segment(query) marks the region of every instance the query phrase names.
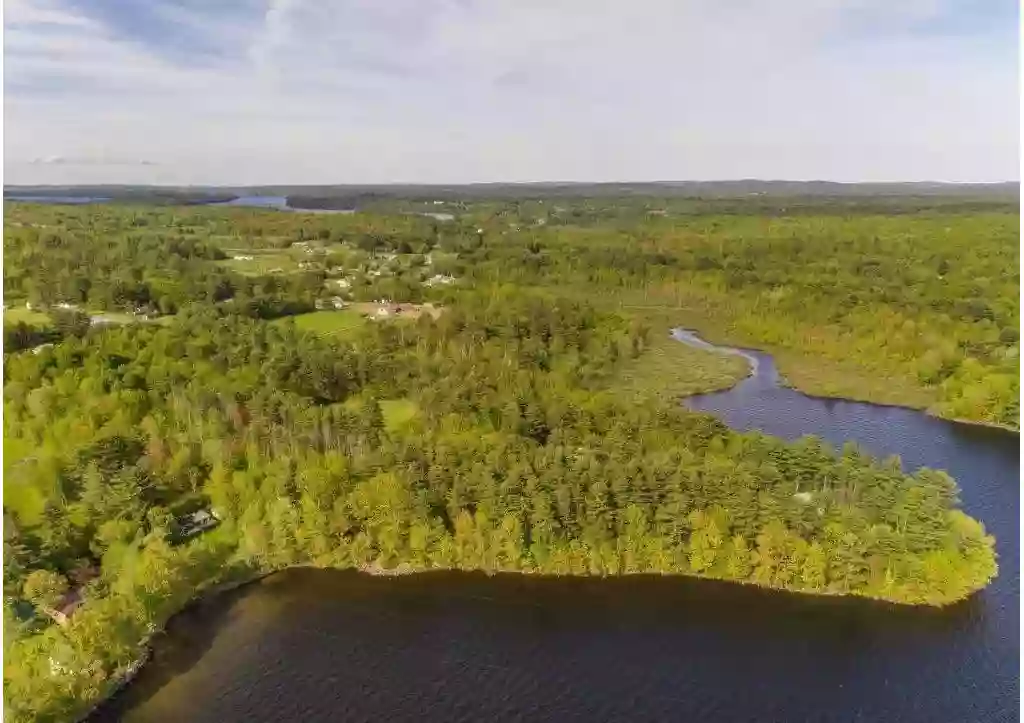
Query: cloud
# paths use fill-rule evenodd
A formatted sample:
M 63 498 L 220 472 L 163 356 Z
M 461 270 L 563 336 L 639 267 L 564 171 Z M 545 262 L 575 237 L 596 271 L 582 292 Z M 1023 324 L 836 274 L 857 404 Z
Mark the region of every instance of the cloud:
M 779 178 L 993 180 L 1017 177 L 1018 131 L 1015 4 L 994 0 L 981 9 L 965 0 L 790 0 L 784 3 L 647 0 L 594 6 L 579 0 L 465 0 L 227 0 L 215 3 L 196 0 L 9 0 L 5 8 L 5 170 L 8 182 L 319 183 L 346 182 L 767 177 Z M 153 163 L 33 163 L 48 156 L 76 159 L 106 158 L 151 159 Z
M 56 155 L 33 158 L 27 163 L 34 165 L 109 166 L 154 166 L 158 163 L 145 159 L 120 159 L 83 157 L 79 158 L 72 158 Z

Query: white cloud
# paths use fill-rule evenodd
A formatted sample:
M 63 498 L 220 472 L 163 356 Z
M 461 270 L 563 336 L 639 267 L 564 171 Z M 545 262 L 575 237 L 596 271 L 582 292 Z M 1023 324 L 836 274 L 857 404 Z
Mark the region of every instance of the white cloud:
M 296 183 L 577 179 L 778 178 L 996 180 L 1017 177 L 1018 113 L 1014 42 L 985 27 L 972 34 L 922 30 L 923 23 L 940 24 L 955 10 L 943 0 L 789 0 L 784 3 L 644 0 L 596 5 L 575 0 L 464 3 L 453 0 L 271 0 L 258 9 L 219 14 L 217 2 L 191 10 L 176 4 L 153 5 L 161 20 L 219 52 L 214 58 L 160 46 L 160 33 L 120 29 L 57 0 L 9 0 L 5 10 L 7 83 L 5 157 L 6 182 Z M 31 160 L 48 157 L 153 159 L 153 166 L 108 163 L 40 164 Z
M 103 157 L 80 157 L 48 156 L 31 159 L 28 164 L 35 165 L 61 165 L 84 166 L 154 166 L 159 164 L 145 159 L 134 159 Z

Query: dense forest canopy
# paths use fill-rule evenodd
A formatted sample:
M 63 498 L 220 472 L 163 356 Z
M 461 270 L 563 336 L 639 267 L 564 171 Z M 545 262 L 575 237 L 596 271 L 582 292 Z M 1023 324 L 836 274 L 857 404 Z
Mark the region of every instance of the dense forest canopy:
M 847 365 L 907 388 L 940 413 L 1017 426 L 1017 291 L 1015 215 L 1000 213 L 785 217 L 639 214 L 606 224 L 557 209 L 505 203 L 468 207 L 450 222 L 409 214 L 300 214 L 213 208 L 54 207 L 8 204 L 5 220 L 4 517 L 5 705 L 11 720 L 69 720 L 105 694 L 140 654 L 140 645 L 189 599 L 213 584 L 298 564 L 412 571 L 438 568 L 554 574 L 689 574 L 819 594 L 852 594 L 914 604 L 943 604 L 965 598 L 997 574 L 992 541 L 980 523 L 960 511 L 955 482 L 941 471 L 904 472 L 898 459 L 874 460 L 852 445 L 834 451 L 812 437 L 793 443 L 730 429 L 675 403 L 650 360 L 666 348 L 664 318 L 696 320 L 723 336 Z M 695 390 L 739 378 L 735 360 L 685 349 L 670 388 Z M 363 320 L 349 308 L 313 312 L 329 300 L 355 304 L 384 297 L 408 305 L 431 300 L 442 313 Z M 90 323 L 100 313 L 119 314 L 120 323 Z M 636 386 L 638 370 L 655 375 Z
M 546 223 L 525 226 L 497 212 L 488 230 L 501 240 L 467 252 L 468 272 L 481 281 L 510 280 L 520 284 L 558 285 L 594 299 L 597 294 L 620 305 L 677 310 L 688 322 L 732 342 L 779 352 L 784 370 L 799 387 L 812 393 L 926 407 L 939 415 L 1018 428 L 1019 411 L 1019 271 L 1018 214 L 1001 213 L 952 214 L 936 212 L 903 216 L 805 216 L 782 218 L 719 216 L 682 217 L 654 216 L 622 226 L 561 222 L 559 209 L 549 209 Z M 813 378 L 824 360 L 835 369 L 825 380 Z

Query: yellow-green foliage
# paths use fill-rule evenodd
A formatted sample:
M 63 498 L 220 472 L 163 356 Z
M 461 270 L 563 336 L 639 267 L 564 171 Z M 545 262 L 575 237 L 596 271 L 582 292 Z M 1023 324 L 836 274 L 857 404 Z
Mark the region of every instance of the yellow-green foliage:
M 7 354 L 4 392 L 5 512 L 20 528 L 4 551 L 5 715 L 15 721 L 70 721 L 105 694 L 165 618 L 228 569 L 264 570 L 302 564 L 606 575 L 640 573 L 699 575 L 807 593 L 860 595 L 913 604 L 950 604 L 985 586 L 997 572 L 993 541 L 980 523 L 960 512 L 955 482 L 940 471 L 905 472 L 849 446 L 833 451 L 811 437 L 791 442 L 730 430 L 714 418 L 685 410 L 675 396 L 728 385 L 747 373 L 743 360 L 691 349 L 668 338 L 668 329 L 690 313 L 713 342 L 726 335 L 853 369 L 938 394 L 958 413 L 1008 423 L 1016 402 L 1003 378 L 1014 365 L 1016 302 L 1007 219 L 994 217 L 800 218 L 700 217 L 618 225 L 581 214 L 574 227 L 550 225 L 508 235 L 508 215 L 434 229 L 407 218 L 332 218 L 218 209 L 15 209 L 5 239 L 5 284 L 34 299 L 80 298 L 85 308 L 122 308 L 153 297 L 181 310 L 169 325 L 131 324 L 66 336 L 50 351 Z M 309 309 L 324 289 L 316 273 L 257 278 L 226 272 L 220 264 L 223 235 L 246 247 L 281 249 L 291 238 L 350 243 L 369 252 L 435 244 L 464 267 L 445 314 L 403 325 L 358 323 L 352 312 L 321 312 L 267 324 L 265 319 Z M 66 629 L 51 623 L 40 603 L 41 585 L 89 561 L 100 573 Z M 220 526 L 188 543 L 180 539 L 179 519 L 199 504 L 218 512 Z M 41 615 L 22 623 L 18 614 L 35 602 Z
M 299 270 L 299 258 L 296 254 L 287 252 L 264 252 L 248 250 L 244 251 L 228 252 L 235 256 L 249 256 L 253 258 L 232 258 L 219 262 L 227 267 L 247 275 L 264 275 L 272 272 L 283 273 L 290 273 Z
M 3 318 L 4 324 L 12 324 L 23 323 L 37 327 L 48 327 L 52 325 L 52 320 L 47 314 L 39 311 L 26 309 L 22 306 L 6 309 L 3 313 Z
M 406 399 L 395 399 L 391 400 L 383 400 L 379 402 L 384 422 L 385 428 L 390 432 L 397 432 L 416 416 L 418 412 L 418 406 L 413 402 Z

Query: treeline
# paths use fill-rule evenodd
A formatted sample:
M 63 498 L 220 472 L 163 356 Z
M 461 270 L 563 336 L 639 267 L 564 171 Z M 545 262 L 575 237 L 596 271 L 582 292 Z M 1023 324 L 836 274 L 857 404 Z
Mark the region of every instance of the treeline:
M 264 319 L 313 310 L 316 299 L 329 294 L 325 284 L 329 268 L 343 265 L 350 271 L 367 271 L 366 259 L 381 254 L 419 255 L 421 267 L 425 255 L 438 250 L 433 273 L 458 273 L 461 269 L 445 260 L 445 250 L 480 245 L 478 235 L 469 228 L 452 229 L 443 240 L 434 221 L 411 217 L 343 219 L 321 216 L 305 217 L 276 212 L 209 208 L 139 209 L 115 206 L 67 207 L 8 204 L 4 238 L 4 299 L 47 309 L 63 303 L 94 310 L 137 311 L 154 315 L 171 315 L 188 306 L 231 302 Z M 228 265 L 231 255 L 226 249 L 243 247 L 246 253 L 287 249 L 306 242 L 322 253 L 302 257 L 285 272 L 244 273 Z M 361 278 L 351 292 L 359 301 L 396 296 L 403 301 L 418 301 L 422 293 L 419 283 L 388 272 L 379 278 Z M 11 329 L 9 335 L 19 349 L 37 339 L 26 328 Z
M 460 304 L 436 320 L 425 314 L 414 323 L 366 325 L 343 343 L 299 332 L 293 324 L 268 324 L 217 305 L 188 310 L 169 325 L 92 330 L 47 349 L 8 356 L 4 384 L 5 512 L 18 534 L 5 541 L 5 704 L 11 720 L 64 720 L 101 695 L 137 653 L 139 644 L 202 585 L 239 573 L 300 564 L 411 569 L 454 569 L 602 575 L 637 573 L 695 574 L 782 589 L 869 596 L 907 603 L 945 604 L 985 586 L 996 572 L 993 543 L 980 524 L 959 511 L 955 483 L 944 473 L 926 470 L 907 476 L 896 459 L 877 463 L 850 445 L 837 453 L 811 438 L 791 445 L 762 435 L 734 433 L 712 418 L 671 405 L 632 406 L 615 393 L 616 371 L 649 348 L 650 332 L 640 321 L 546 293 L 493 287 L 460 295 Z M 84 568 L 99 571 L 81 590 L 86 602 L 62 627 L 45 614 Z M 182 545 L 175 534 L 184 515 L 209 507 L 222 521 L 218 528 Z
M 71 198 L 76 199 L 85 198 L 96 199 L 98 203 L 108 201 L 118 204 L 130 204 L 151 206 L 179 206 L 200 205 L 226 202 L 238 198 L 237 194 L 215 189 L 201 190 L 169 189 L 165 188 L 137 186 L 83 186 L 61 187 L 46 186 L 38 187 L 27 186 L 17 187 L 8 186 L 4 190 L 4 200 L 18 201 L 19 197 L 30 197 L 35 202 L 43 202 L 64 203 L 64 199 Z
M 217 303 L 239 297 L 262 317 L 305 309 L 329 291 L 329 269 L 341 267 L 363 273 L 349 287 L 353 299 L 450 300 L 450 292 L 426 291 L 420 282 L 423 259 L 432 254 L 435 272 L 467 276 L 476 283 L 548 287 L 615 307 L 646 306 L 678 311 L 683 321 L 741 344 L 769 347 L 797 387 L 813 393 L 924 407 L 944 416 L 1019 428 L 1019 214 L 1009 211 L 959 209 L 962 199 L 890 197 L 811 199 L 817 212 L 777 217 L 756 204 L 782 202 L 777 198 L 703 199 L 637 197 L 464 202 L 456 220 L 443 222 L 410 214 L 304 214 L 242 209 L 134 209 L 113 207 L 63 208 L 10 204 L 5 222 L 5 296 L 45 304 L 62 301 L 109 309 L 141 308 L 168 315 L 189 304 Z M 229 248 L 284 250 L 298 242 L 325 250 L 301 271 L 245 276 L 224 263 Z M 396 253 L 395 269 L 371 278 L 367 259 Z M 881 204 L 886 216 L 848 212 L 850 203 Z
M 732 342 L 798 354 L 795 366 L 811 367 L 810 373 L 794 374 L 798 387 L 816 393 L 927 407 L 944 416 L 1019 428 L 1019 217 L 1016 213 L 952 214 L 938 212 L 904 216 L 820 216 L 783 218 L 704 216 L 693 218 L 654 217 L 622 227 L 531 226 L 512 231 L 506 216 L 484 222 L 483 247 L 464 249 L 461 259 L 478 282 L 549 286 L 618 304 L 678 311 L 687 322 L 728 337 Z M 836 369 L 827 380 L 815 379 L 819 359 L 830 360 Z
M 5 231 L 4 291 L 6 299 L 26 300 L 38 308 L 54 310 L 61 304 L 84 309 L 139 312 L 169 315 L 189 306 L 230 302 L 263 319 L 313 310 L 313 302 L 322 290 L 324 275 L 314 273 L 283 275 L 244 276 L 216 263 L 228 257 L 218 246 L 190 235 L 147 231 L 122 209 L 85 212 L 76 208 L 64 214 L 80 213 L 79 224 L 8 226 Z M 15 349 L 30 345 L 52 332 L 16 322 L 5 326 L 5 338 L 12 341 Z

